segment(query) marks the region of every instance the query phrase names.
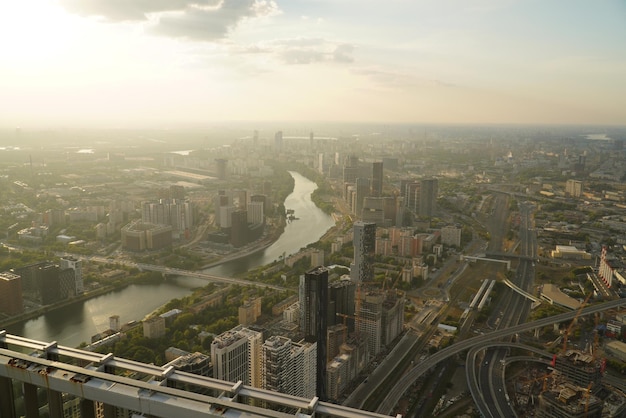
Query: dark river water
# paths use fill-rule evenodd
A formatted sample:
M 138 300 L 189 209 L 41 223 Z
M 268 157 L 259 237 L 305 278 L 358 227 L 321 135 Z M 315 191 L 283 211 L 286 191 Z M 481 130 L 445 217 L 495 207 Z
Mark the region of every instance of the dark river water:
M 192 289 L 206 285 L 206 281 L 187 278 L 175 278 L 165 283 L 150 285 L 131 285 L 121 290 L 55 310 L 39 317 L 7 328 L 9 333 L 43 341 L 56 341 L 61 345 L 73 347 L 84 341 L 89 342 L 92 335 L 109 328 L 108 319 L 111 315 L 119 315 L 121 323 L 142 319 L 148 314 L 174 298 L 179 298 L 190 294 Z M 334 225 L 333 219 L 320 210 L 310 199 L 310 195 L 318 187 L 315 183 L 295 172 L 290 172 L 295 181 L 294 190 L 285 201 L 285 208 L 294 210 L 299 219 L 286 225 L 285 231 L 276 242 L 263 251 L 207 269 L 206 271 L 221 276 L 231 276 L 274 261 L 284 254 L 289 255 L 317 240 L 330 228 Z

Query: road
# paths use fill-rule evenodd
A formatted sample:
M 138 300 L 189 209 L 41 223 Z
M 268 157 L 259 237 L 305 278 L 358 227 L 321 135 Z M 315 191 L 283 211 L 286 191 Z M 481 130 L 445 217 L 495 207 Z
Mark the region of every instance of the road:
M 543 327 L 549 325 L 566 321 L 574 318 L 578 312 L 572 311 L 541 319 L 531 322 L 518 325 L 505 329 L 498 330 L 458 342 L 428 357 L 422 362 L 416 365 L 397 381 L 395 385 L 390 389 L 387 396 L 376 411 L 380 413 L 390 414 L 404 393 L 415 381 L 436 364 L 476 345 L 483 342 L 496 340 L 505 337 Z M 616 308 L 622 306 L 626 306 L 626 298 L 606 302 L 583 308 L 579 314 L 583 316 Z
M 508 354 L 507 349 L 497 348 L 485 352 L 484 358 L 479 362 L 472 362 L 475 358 L 470 359 L 469 355 L 466 363 L 468 368 L 475 367 L 479 369 L 479 383 L 480 391 L 473 393 L 475 402 L 480 411 L 483 411 L 485 417 L 512 417 L 516 415 L 506 393 L 506 384 L 502 364 Z M 515 276 L 510 280 L 523 291 L 531 293 L 535 275 L 534 263 L 536 248 L 536 239 L 532 225 L 532 213 L 533 205 L 525 203 L 520 203 L 519 252 L 519 263 Z M 525 321 L 530 311 L 531 303 L 528 299 L 510 289 L 507 289 L 498 304 L 499 320 L 496 325 L 496 329 L 502 329 L 517 325 Z

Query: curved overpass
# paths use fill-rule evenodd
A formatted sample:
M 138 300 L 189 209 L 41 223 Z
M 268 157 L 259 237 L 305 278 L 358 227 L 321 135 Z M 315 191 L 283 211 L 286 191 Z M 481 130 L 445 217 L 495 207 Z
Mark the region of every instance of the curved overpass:
M 395 406 L 408 388 L 421 376 L 432 367 L 441 361 L 470 348 L 482 342 L 491 341 L 518 333 L 565 321 L 574 318 L 578 312 L 572 311 L 504 329 L 495 331 L 458 342 L 432 355 L 419 364 L 410 369 L 405 375 L 401 377 L 391 389 L 385 399 L 377 409 L 377 412 L 389 415 Z M 607 302 L 587 307 L 580 311 L 580 315 L 586 315 L 618 307 L 626 304 L 626 298 Z
M 477 358 L 479 353 L 484 350 L 495 347 L 510 348 L 520 348 L 549 358 L 553 355 L 541 349 L 522 344 L 506 342 L 497 342 L 487 341 L 476 345 L 468 352 L 466 362 L 466 377 L 468 386 L 473 399 L 478 409 L 483 417 L 499 417 L 508 415 L 513 411 L 502 411 L 500 404 L 506 405 L 509 400 L 502 400 L 503 403 L 497 402 L 493 405 L 486 401 L 483 394 L 487 389 L 495 392 L 490 378 L 490 388 L 480 388 L 478 372 L 481 366 L 477 362 Z M 544 362 L 544 359 L 527 356 L 520 356 L 519 359 L 528 359 L 536 361 Z M 506 388 L 499 388 L 498 396 L 502 396 L 506 397 Z M 514 359 L 508 358 L 507 362 Z M 505 373 L 503 368 L 502 373 Z M 491 367 L 494 365 L 487 365 Z

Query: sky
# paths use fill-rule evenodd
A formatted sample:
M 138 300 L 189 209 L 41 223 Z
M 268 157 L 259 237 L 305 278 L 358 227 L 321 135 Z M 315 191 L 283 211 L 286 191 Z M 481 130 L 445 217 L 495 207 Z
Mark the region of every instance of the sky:
M 316 121 L 386 123 L 569 124 L 626 125 L 626 0 L 221 0 L 1 0 L 0 13 L 0 127 L 51 126 L 158 127 L 231 121 Z

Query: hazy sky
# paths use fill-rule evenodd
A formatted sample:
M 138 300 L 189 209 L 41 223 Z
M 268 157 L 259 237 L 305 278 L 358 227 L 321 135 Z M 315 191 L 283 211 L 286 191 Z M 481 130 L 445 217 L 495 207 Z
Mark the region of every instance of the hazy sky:
M 0 5 L 0 126 L 67 126 L 88 124 L 156 127 L 171 124 L 239 120 L 270 120 L 462 123 L 567 123 L 626 124 L 626 0 L 579 0 L 81 0 L 1 0 Z

